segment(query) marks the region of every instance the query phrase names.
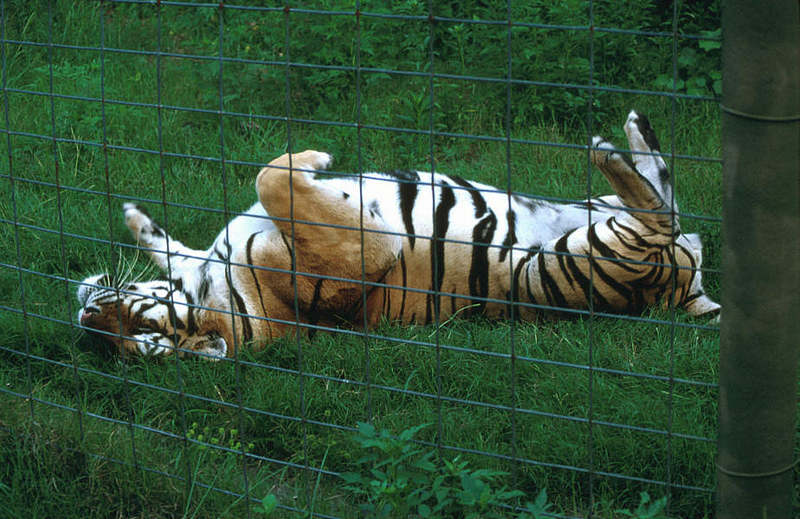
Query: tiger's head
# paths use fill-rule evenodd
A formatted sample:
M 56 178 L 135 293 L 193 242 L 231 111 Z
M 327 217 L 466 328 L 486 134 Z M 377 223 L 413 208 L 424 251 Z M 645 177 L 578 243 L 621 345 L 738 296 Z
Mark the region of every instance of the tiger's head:
M 81 307 L 78 313 L 78 322 L 88 331 L 102 337 L 127 354 L 150 356 L 176 353 L 196 352 L 216 358 L 225 357 L 228 352 L 227 342 L 221 335 L 198 325 L 197 311 L 185 293 L 169 281 L 164 280 L 130 283 L 117 283 L 106 273 L 83 279 L 77 291 L 77 297 Z

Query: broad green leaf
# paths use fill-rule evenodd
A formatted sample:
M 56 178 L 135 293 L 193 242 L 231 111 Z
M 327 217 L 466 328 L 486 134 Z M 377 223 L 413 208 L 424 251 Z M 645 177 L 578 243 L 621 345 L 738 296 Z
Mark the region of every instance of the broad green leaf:
M 362 475 L 354 472 L 343 472 L 345 473 L 340 473 L 340 477 L 348 483 L 359 483 L 364 481 Z
M 275 510 L 278 504 L 277 497 L 273 494 L 268 494 L 263 498 L 261 503 L 262 507 L 262 513 L 267 516 L 272 514 Z
M 357 425 L 359 433 L 363 436 L 368 437 L 376 437 L 376 432 L 374 427 L 372 424 L 364 422 L 358 422 Z

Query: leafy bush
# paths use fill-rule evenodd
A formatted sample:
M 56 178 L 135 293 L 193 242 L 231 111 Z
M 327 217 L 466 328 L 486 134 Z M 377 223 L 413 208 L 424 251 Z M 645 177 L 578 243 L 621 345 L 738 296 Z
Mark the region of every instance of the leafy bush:
M 395 438 L 388 430 L 377 431 L 370 423 L 358 423 L 358 433 L 355 437 L 356 442 L 366 453 L 356 462 L 361 471 L 342 473 L 342 478 L 349 484 L 344 488 L 365 499 L 360 509 L 369 517 L 457 517 L 469 519 L 503 517 L 497 506 L 524 495 L 521 491 L 512 491 L 500 483 L 500 478 L 507 473 L 481 469 L 470 469 L 468 462 L 457 458 L 436 463 L 435 452 L 431 450 L 424 450 L 412 441 L 414 435 L 426 425 L 408 428 Z
M 599 118 L 614 104 L 610 93 L 586 88 L 599 85 L 635 89 L 672 90 L 672 39 L 668 36 L 642 36 L 610 31 L 590 31 L 590 3 L 586 0 L 551 2 L 539 0 L 514 5 L 508 14 L 505 0 L 490 0 L 468 5 L 457 2 L 436 3 L 432 14 L 445 20 L 429 24 L 427 4 L 416 0 L 365 2 L 362 16 L 343 14 L 353 10 L 353 4 L 339 0 L 322 0 L 312 6 L 317 12 L 258 12 L 189 7 L 166 9 L 164 25 L 172 41 L 169 45 L 189 54 L 212 56 L 219 55 L 219 16 L 222 11 L 224 32 L 224 55 L 267 64 L 225 64 L 225 91 L 240 91 L 245 88 L 254 95 L 233 103 L 232 108 L 248 113 L 255 101 L 270 100 L 276 114 L 285 113 L 284 93 L 288 78 L 292 95 L 290 101 L 295 116 L 314 106 L 316 117 L 333 116 L 335 103 L 347 103 L 356 113 L 356 64 L 360 64 L 361 89 L 393 92 L 406 103 L 396 107 L 398 113 L 374 122 L 427 130 L 430 93 L 426 71 L 465 78 L 436 81 L 434 98 L 470 99 L 471 106 L 484 106 L 501 122 L 505 115 L 506 85 L 499 80 L 509 77 L 518 81 L 512 88 L 514 124 L 527 125 L 544 120 L 557 120 L 570 124 L 582 124 L 589 106 Z M 677 91 L 698 95 L 719 94 L 719 41 L 714 40 L 679 39 Z M 645 3 L 593 3 L 592 19 L 596 27 L 667 33 L 672 30 L 672 11 Z M 717 0 L 710 7 L 692 3 L 679 11 L 678 32 L 719 38 Z M 447 121 L 452 132 L 454 121 L 461 121 L 463 102 L 443 102 L 435 106 L 436 121 Z M 209 61 L 198 67 L 198 81 L 206 82 L 213 97 L 221 70 L 217 62 Z M 400 21 L 373 15 L 383 13 L 401 14 L 420 18 Z M 472 76 L 487 79 L 476 89 Z M 288 74 L 284 65 L 287 59 L 295 65 Z M 510 16 L 514 26 L 503 23 Z
M 698 40 L 695 45 L 683 47 L 679 52 L 677 58 L 677 74 L 674 87 L 677 92 L 700 96 L 712 94 L 718 96 L 722 95 L 722 77 L 719 65 L 721 57 L 720 53 L 721 47 L 721 29 L 711 31 L 703 31 L 702 36 L 710 39 Z M 673 87 L 673 73 L 665 73 L 658 76 L 653 83 L 654 87 L 661 90 L 671 91 Z
M 636 509 L 632 511 L 626 509 L 616 510 L 617 513 L 624 517 L 628 517 L 636 519 L 666 519 L 666 515 L 663 513 L 667 500 L 666 496 L 652 502 L 648 492 L 642 492 L 640 495 L 640 502 Z
M 447 517 L 473 519 L 516 516 L 520 519 L 542 519 L 551 515 L 553 505 L 549 503 L 546 490 L 542 489 L 533 502 L 528 501 L 520 514 L 511 514 L 509 505 L 526 494 L 517 490 L 510 490 L 502 484 L 502 479 L 507 473 L 482 469 L 471 469 L 468 462 L 457 457 L 451 460 L 437 459 L 435 451 L 424 449 L 413 441 L 414 435 L 427 425 L 419 425 L 405 430 L 396 436 L 386 429 L 378 431 L 372 424 L 360 422 L 354 440 L 359 448 L 365 452 L 355 463 L 361 470 L 340 474 L 347 484 L 344 488 L 365 501 L 360 506 L 362 513 L 371 518 L 403 517 L 438 518 Z M 665 519 L 666 496 L 652 502 L 648 492 L 641 492 L 639 505 L 634 509 L 617 509 L 614 514 L 635 519 Z M 274 510 L 274 496 L 266 496 L 264 510 Z

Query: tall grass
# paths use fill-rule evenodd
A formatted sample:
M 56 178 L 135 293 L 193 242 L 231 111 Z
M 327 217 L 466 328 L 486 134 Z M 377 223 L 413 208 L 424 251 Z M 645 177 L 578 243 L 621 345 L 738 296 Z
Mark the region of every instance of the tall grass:
M 620 126 L 632 106 L 650 115 L 665 149 L 688 156 L 719 157 L 719 121 L 715 105 L 704 101 L 531 84 L 506 85 L 463 77 L 504 78 L 507 69 L 507 27 L 467 23 L 474 17 L 506 19 L 505 4 L 486 2 L 472 8 L 444 2 L 438 15 L 462 21 L 429 23 L 350 15 L 223 10 L 210 7 L 7 1 L 3 3 L 4 119 L 0 246 L 0 475 L 1 517 L 245 517 L 250 499 L 274 493 L 286 518 L 311 511 L 352 518 L 357 505 L 333 473 L 348 470 L 360 455 L 350 433 L 364 419 L 394 431 L 432 422 L 419 436 L 447 459 L 460 455 L 474 466 L 509 472 L 508 483 L 533 498 L 544 487 L 561 515 L 612 517 L 614 509 L 637 504 L 640 491 L 670 498 L 670 514 L 678 518 L 710 516 L 713 484 L 718 334 L 684 315 L 655 310 L 644 316 L 658 322 L 626 319 L 579 319 L 511 324 L 458 319 L 437 327 L 382 325 L 368 339 L 359 334 L 321 333 L 311 339 L 275 341 L 260 351 L 243 351 L 241 362 L 123 361 L 75 327 L 75 281 L 123 262 L 138 273 L 145 268 L 122 224 L 120 205 L 127 198 L 153 200 L 151 213 L 190 247 L 205 248 L 225 221 L 224 206 L 240 212 L 252 202 L 256 167 L 286 150 L 313 148 L 333 152 L 338 172 L 430 167 L 493 184 L 546 197 L 577 199 L 587 196 L 587 156 L 579 147 L 595 132 L 625 145 Z M 641 90 L 657 89 L 657 75 L 672 71 L 670 39 L 597 32 L 593 42 L 586 31 L 516 27 L 511 30 L 512 77 L 548 83 L 589 84 L 588 45 L 594 45 L 596 84 Z M 720 168 L 717 162 L 675 159 L 676 193 L 684 212 L 711 218 L 683 218 L 682 229 L 703 235 L 707 290 L 718 299 Z M 586 2 L 529 2 L 512 9 L 514 19 L 566 26 L 587 24 Z M 653 31 L 669 29 L 670 14 L 651 8 L 596 6 L 595 24 Z M 683 77 L 712 77 L 696 40 L 680 40 L 679 46 L 697 51 L 679 64 Z M 364 3 L 363 11 L 426 15 L 425 3 Z M 691 33 L 713 29 L 713 8 L 704 20 L 697 12 L 681 10 L 681 27 Z M 601 175 L 591 173 L 592 194 L 611 192 Z M 429 36 L 435 49 L 434 72 L 450 75 L 429 80 Z M 328 0 L 315 7 L 332 11 L 354 9 Z M 286 59 L 330 68 L 283 67 Z M 54 42 L 58 46 L 16 44 L 10 41 Z M 507 93 L 512 101 L 511 120 L 505 121 Z M 285 122 L 287 107 L 293 118 L 322 122 Z M 221 29 L 223 56 L 242 59 L 219 62 Z

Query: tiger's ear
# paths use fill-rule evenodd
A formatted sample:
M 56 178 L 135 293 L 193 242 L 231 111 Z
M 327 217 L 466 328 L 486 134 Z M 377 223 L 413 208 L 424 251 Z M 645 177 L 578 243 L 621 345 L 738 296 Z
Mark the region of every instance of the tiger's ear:
M 218 360 L 227 356 L 228 346 L 224 338 L 217 335 L 205 335 L 199 337 L 191 343 L 189 349 L 202 354 L 208 360 Z

